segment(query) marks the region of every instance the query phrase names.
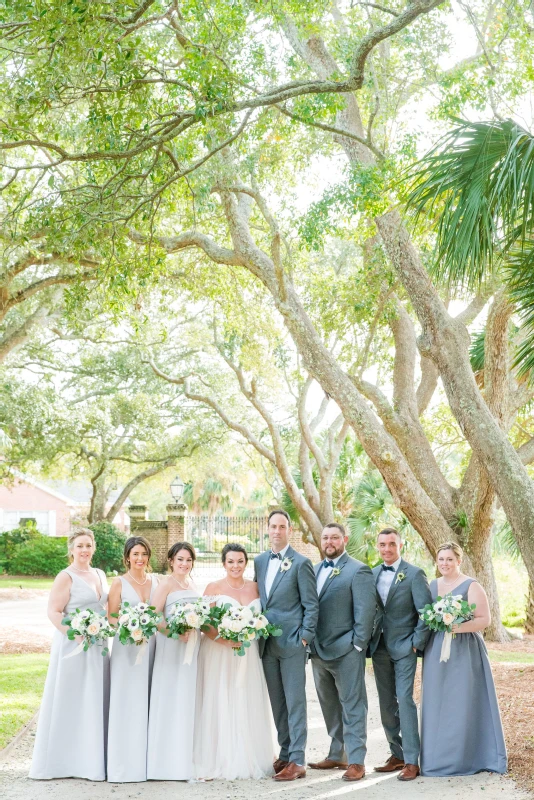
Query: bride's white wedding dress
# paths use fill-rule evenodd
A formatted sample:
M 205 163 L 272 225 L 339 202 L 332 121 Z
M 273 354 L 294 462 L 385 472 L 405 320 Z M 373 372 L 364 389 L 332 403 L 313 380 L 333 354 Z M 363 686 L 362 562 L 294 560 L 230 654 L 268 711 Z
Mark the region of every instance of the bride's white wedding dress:
M 257 644 L 253 642 L 243 657 L 236 656 L 231 649 L 203 635 L 198 660 L 198 674 L 194 745 L 194 757 L 195 773 L 198 778 L 255 779 L 274 774 L 272 767 L 275 756 L 275 732 L 268 692 Z M 218 604 L 229 603 L 238 606 L 237 600 L 221 594 L 217 599 Z M 257 599 L 248 604 L 253 611 L 261 611 L 261 600 Z

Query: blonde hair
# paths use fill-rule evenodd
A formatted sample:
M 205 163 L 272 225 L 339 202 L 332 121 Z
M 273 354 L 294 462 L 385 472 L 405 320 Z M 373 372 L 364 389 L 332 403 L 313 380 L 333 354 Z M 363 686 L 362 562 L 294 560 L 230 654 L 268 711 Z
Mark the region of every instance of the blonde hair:
M 68 545 L 68 556 L 70 561 L 73 561 L 73 557 L 72 550 L 73 552 L 74 543 L 77 538 L 81 536 L 89 536 L 92 540 L 94 546 L 96 545 L 95 540 L 94 534 L 92 530 L 88 528 L 76 528 L 68 537 L 67 543 Z
M 447 550 L 451 550 L 455 554 L 459 561 L 461 561 L 464 554 L 462 549 L 458 543 L 454 542 L 445 542 L 439 546 L 437 550 L 436 557 L 442 551 Z

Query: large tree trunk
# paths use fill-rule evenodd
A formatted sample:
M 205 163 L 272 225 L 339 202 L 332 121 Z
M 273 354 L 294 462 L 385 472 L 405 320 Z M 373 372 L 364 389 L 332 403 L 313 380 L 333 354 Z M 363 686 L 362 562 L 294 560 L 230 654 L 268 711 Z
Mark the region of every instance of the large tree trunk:
M 472 449 L 486 470 L 514 532 L 530 578 L 534 581 L 534 485 L 513 446 L 484 401 L 475 381 L 468 354 L 469 336 L 465 327 L 450 316 L 434 288 L 402 223 L 399 213 L 395 209 L 376 220 L 386 250 L 408 293 L 423 330 L 420 340 L 420 350 L 435 362 L 439 370 L 451 409 Z
M 105 509 L 107 501 L 108 491 L 105 485 L 105 476 L 104 467 L 103 467 L 91 478 L 91 482 L 93 489 L 88 517 L 89 524 L 101 521 L 105 518 Z
M 528 591 L 526 611 L 525 633 L 530 635 L 534 635 L 534 582 L 531 580 L 529 580 L 529 584 Z

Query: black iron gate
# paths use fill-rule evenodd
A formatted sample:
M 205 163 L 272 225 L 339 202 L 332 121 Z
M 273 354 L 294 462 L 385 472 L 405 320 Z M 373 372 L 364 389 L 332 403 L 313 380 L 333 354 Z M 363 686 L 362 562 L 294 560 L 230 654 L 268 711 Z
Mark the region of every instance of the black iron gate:
M 267 530 L 268 517 L 262 516 L 252 516 L 248 517 L 217 515 L 197 515 L 189 514 L 186 518 L 186 523 L 185 527 L 187 540 L 192 543 L 197 554 L 196 573 L 201 572 L 206 580 L 212 580 L 222 575 L 221 551 L 226 543 L 237 543 L 243 545 L 249 557 L 247 576 L 251 576 L 253 572 L 253 561 L 255 556 L 265 550 L 269 545 Z

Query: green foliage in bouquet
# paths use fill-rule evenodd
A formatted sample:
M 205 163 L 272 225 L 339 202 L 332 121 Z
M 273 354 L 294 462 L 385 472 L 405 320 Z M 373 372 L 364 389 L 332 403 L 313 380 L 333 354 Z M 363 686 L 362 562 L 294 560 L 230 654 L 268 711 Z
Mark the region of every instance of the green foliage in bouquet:
M 476 605 L 462 599 L 462 595 L 457 595 L 447 594 L 443 597 L 438 596 L 434 602 L 427 604 L 421 609 L 419 609 L 420 618 L 425 622 L 431 631 L 452 632 L 453 625 L 461 623 L 473 619 Z
M 115 636 L 115 631 L 110 625 L 108 621 L 104 610 L 98 611 L 90 609 L 76 609 L 74 614 L 65 616 L 61 622 L 62 625 L 68 626 L 67 634 L 67 638 L 72 641 L 78 636 L 83 637 L 83 651 L 86 652 L 92 645 L 104 645 L 100 655 L 105 656 L 109 651 L 107 644 L 107 639 Z
M 242 607 L 237 607 L 230 604 L 225 604 L 221 606 L 214 606 L 211 610 L 211 625 L 218 630 L 218 638 L 235 642 L 234 653 L 239 656 L 244 656 L 252 641 L 262 638 L 266 639 L 272 636 L 277 637 L 282 634 L 282 628 L 269 623 L 263 613 L 253 612 L 248 606 Z
M 142 602 L 132 608 L 127 601 L 122 601 L 119 613 L 110 615 L 119 619 L 119 624 L 115 634 L 122 645 L 141 645 L 157 633 L 157 627 L 163 616 L 156 611 L 155 607 Z

